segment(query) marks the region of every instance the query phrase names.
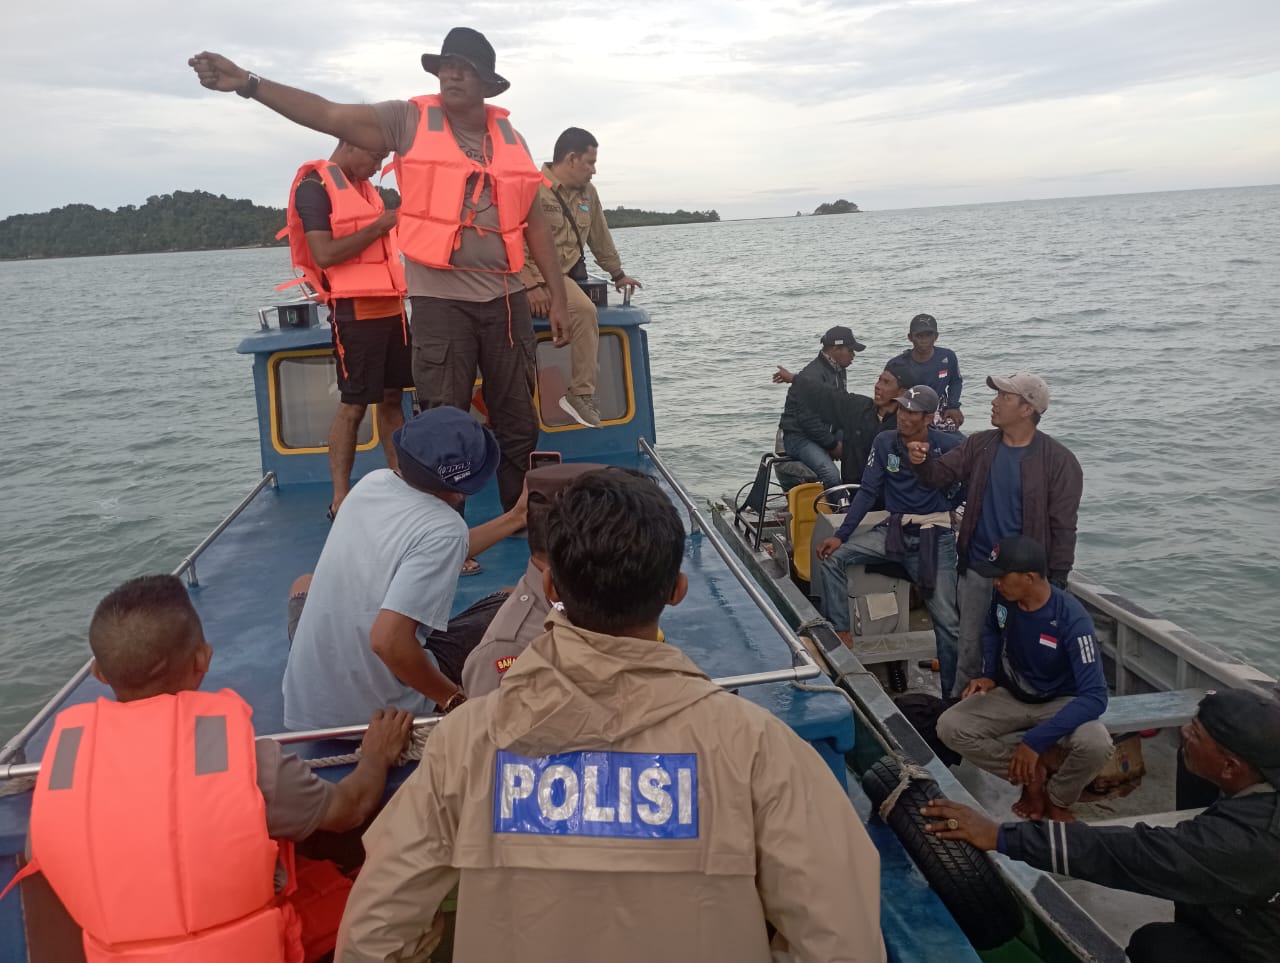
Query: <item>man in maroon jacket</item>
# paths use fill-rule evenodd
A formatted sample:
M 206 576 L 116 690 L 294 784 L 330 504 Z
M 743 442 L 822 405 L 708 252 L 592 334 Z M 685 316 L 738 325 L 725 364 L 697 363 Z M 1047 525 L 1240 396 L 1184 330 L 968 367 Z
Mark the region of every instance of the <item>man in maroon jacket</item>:
M 927 443 L 909 444 L 910 461 L 922 485 L 940 490 L 962 482 L 969 492 L 957 539 L 960 623 L 956 690 L 961 689 L 981 672 L 981 626 L 991 603 L 992 581 L 973 570 L 973 562 L 984 560 L 1002 538 L 1027 534 L 1046 549 L 1050 582 L 1064 589 L 1074 561 L 1078 509 L 1084 478 L 1077 459 L 1065 446 L 1037 428 L 1050 400 L 1049 386 L 1036 374 L 1016 373 L 1008 377 L 987 377 L 987 385 L 998 393 L 992 403 L 991 422 L 995 429 L 972 434 L 958 447 L 937 458 L 929 457 Z

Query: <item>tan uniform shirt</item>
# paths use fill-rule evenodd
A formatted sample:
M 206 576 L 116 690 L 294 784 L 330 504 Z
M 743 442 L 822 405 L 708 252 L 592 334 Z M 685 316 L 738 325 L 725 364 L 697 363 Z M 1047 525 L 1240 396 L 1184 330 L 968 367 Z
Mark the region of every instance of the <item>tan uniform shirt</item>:
M 467 703 L 446 718 L 429 738 L 422 762 L 363 838 L 368 858 L 348 901 L 338 941 L 340 963 L 426 961 L 434 940 L 429 931 L 434 912 L 456 883 L 460 889 L 453 960 L 463 963 L 508 959 L 516 946 L 522 963 L 654 963 L 770 963 L 766 919 L 787 939 L 797 963 L 881 963 L 886 958 L 879 927 L 879 857 L 846 795 L 816 752 L 772 714 L 715 686 L 679 649 L 652 641 L 599 635 L 578 629 L 553 610 L 549 627 L 519 658 L 494 694 Z
M 551 607 L 543 589 L 542 571 L 530 560 L 526 571 L 497 612 L 478 645 L 468 655 L 462 673 L 462 686 L 470 699 L 496 690 L 515 660 L 535 638 L 544 632 L 547 615 Z
M 554 244 L 562 271 L 567 273 L 583 253 L 579 248 L 578 235 L 590 250 L 597 264 L 615 280 L 623 275 L 621 262 L 609 230 L 597 191 L 590 183 L 580 191 L 566 187 L 554 175 L 550 164 L 544 164 L 541 171 L 552 187 L 540 186 L 534 203 L 540 205 L 551 230 Z M 526 288 L 543 282 L 543 277 L 529 255 L 526 247 L 525 266 L 522 273 Z M 578 231 L 576 236 L 557 197 L 557 193 L 572 214 Z

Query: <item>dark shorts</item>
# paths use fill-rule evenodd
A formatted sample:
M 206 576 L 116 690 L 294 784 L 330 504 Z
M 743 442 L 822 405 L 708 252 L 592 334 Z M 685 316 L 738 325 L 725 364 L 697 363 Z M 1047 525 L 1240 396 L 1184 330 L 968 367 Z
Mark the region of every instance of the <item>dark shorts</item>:
M 481 599 L 451 619 L 445 631 L 433 631 L 424 644 L 425 648 L 435 656 L 441 672 L 456 685 L 461 685 L 462 670 L 468 655 L 478 645 L 509 593 L 500 591 Z
M 468 655 L 478 644 L 509 594 L 505 591 L 499 591 L 481 599 L 450 620 L 447 629 L 430 633 L 423 647 L 431 652 L 443 674 L 457 685 L 461 685 L 462 670 Z M 289 642 L 292 643 L 308 594 L 299 592 L 288 599 L 288 614 L 287 629 Z
M 342 403 L 364 405 L 381 403 L 385 390 L 413 388 L 412 354 L 410 345 L 406 343 L 405 324 L 399 316 L 382 318 L 336 322 L 333 326 L 334 354 L 338 364 L 338 384 Z

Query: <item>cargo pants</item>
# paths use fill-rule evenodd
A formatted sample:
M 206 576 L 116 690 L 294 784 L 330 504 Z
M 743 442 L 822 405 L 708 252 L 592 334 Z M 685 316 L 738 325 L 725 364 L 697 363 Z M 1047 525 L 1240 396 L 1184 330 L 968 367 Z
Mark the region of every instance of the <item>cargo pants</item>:
M 1005 688 L 997 686 L 984 694 L 971 695 L 946 711 L 938 718 L 937 733 L 943 743 L 977 766 L 1002 778 L 1006 778 L 1013 753 L 1026 731 L 1055 716 L 1074 697 L 1064 696 L 1042 703 L 1029 703 L 1019 700 Z M 1077 801 L 1085 788 L 1106 765 L 1114 749 L 1109 733 L 1098 719 L 1083 724 L 1059 742 L 1068 752 L 1061 768 L 1047 781 L 1047 795 L 1056 806 L 1069 807 Z
M 497 474 L 498 491 L 504 510 L 509 510 L 519 499 L 530 453 L 535 449 L 540 426 L 533 398 L 536 372 L 534 331 L 524 289 L 518 289 L 485 303 L 417 296 L 412 297 L 413 376 L 421 409 L 445 405 L 470 410 L 477 371 L 483 379 L 481 390 L 490 425 L 502 451 Z

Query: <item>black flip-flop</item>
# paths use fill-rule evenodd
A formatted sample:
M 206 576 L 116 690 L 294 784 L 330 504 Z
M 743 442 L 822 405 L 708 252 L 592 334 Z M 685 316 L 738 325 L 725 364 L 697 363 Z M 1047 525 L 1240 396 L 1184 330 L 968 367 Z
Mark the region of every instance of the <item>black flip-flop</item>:
M 335 509 L 331 503 L 327 509 L 325 514 L 327 519 L 330 524 L 334 522 L 336 515 Z

